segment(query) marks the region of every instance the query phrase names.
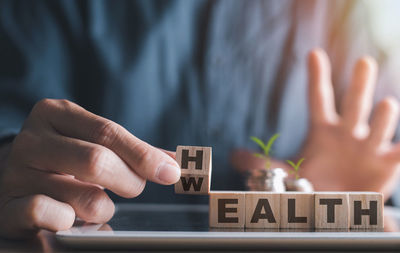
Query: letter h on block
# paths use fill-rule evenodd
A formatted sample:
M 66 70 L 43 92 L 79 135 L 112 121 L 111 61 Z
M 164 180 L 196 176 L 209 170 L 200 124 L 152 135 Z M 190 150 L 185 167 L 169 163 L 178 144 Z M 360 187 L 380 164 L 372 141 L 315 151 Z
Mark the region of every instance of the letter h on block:
M 211 147 L 183 146 L 177 146 L 176 155 L 176 160 L 178 164 L 181 168 L 181 177 L 179 181 L 175 184 L 175 193 L 182 194 L 199 194 L 206 195 L 210 192 L 211 170 L 211 161 L 212 151 Z
M 363 192 L 349 192 L 350 216 L 350 229 L 376 229 L 378 230 L 383 229 L 384 225 L 383 214 L 383 196 L 381 193 Z

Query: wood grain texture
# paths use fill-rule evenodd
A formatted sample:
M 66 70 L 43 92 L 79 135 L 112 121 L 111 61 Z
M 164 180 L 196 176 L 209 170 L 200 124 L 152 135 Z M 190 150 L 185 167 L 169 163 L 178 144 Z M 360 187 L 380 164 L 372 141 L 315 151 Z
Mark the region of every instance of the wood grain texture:
M 264 192 L 245 192 L 245 209 L 246 217 L 245 228 L 279 228 L 280 224 L 280 193 Z
M 287 192 L 280 195 L 280 212 L 281 216 L 280 221 L 280 228 L 314 228 L 314 194 L 312 193 L 291 192 Z
M 204 195 L 208 195 L 210 191 L 210 185 L 211 181 L 209 176 L 207 175 L 199 175 L 185 174 L 181 174 L 181 177 L 179 181 L 174 185 L 174 189 L 176 194 L 183 194 Z
M 230 228 L 244 228 L 245 222 L 245 192 L 219 191 L 211 191 L 209 194 L 209 227 Z
M 186 174 L 199 175 L 197 174 L 204 175 L 211 175 L 212 165 L 212 147 L 186 146 L 177 146 L 176 153 L 176 160 L 178 164 L 181 168 L 181 173 Z
M 383 202 L 383 196 L 381 193 L 367 192 L 349 192 L 350 218 L 350 229 L 382 229 L 384 225 Z
M 348 193 L 344 192 L 315 192 L 315 228 L 328 229 L 347 229 L 350 227 L 349 216 L 349 197 Z
M 212 157 L 212 151 L 211 147 L 185 146 L 177 146 L 176 153 L 176 160 L 178 164 L 181 168 L 181 176 L 180 180 L 174 185 L 175 193 L 180 194 L 185 194 L 206 195 L 209 193 L 211 185 Z

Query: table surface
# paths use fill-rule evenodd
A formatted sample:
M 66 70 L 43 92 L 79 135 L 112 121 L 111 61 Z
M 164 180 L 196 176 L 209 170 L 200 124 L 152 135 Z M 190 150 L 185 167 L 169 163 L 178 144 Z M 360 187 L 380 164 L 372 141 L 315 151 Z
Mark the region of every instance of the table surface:
M 99 252 L 99 249 L 93 250 L 84 250 L 68 248 L 58 242 L 55 237 L 55 234 L 51 232 L 42 230 L 37 235 L 37 236 L 28 240 L 16 240 L 0 239 L 0 252 Z M 386 218 L 390 219 L 387 214 L 396 212 L 394 213 L 400 214 L 400 209 L 389 208 L 391 212 L 385 212 L 385 220 Z M 291 250 L 279 251 L 275 250 L 271 252 L 310 252 L 309 250 L 299 251 L 295 251 Z M 336 251 L 333 249 L 324 252 L 355 252 L 353 251 L 343 251 L 345 250 Z M 174 252 L 172 251 L 145 251 L 148 252 Z M 128 250 L 118 250 L 118 252 L 133 252 Z M 323 252 L 319 250 L 315 252 Z M 367 252 L 373 252 L 372 250 Z M 376 252 L 382 252 L 381 250 Z M 391 252 L 390 250 L 385 252 Z M 398 252 L 397 250 L 392 252 Z M 195 251 L 189 251 L 192 252 L 197 252 Z M 184 252 L 189 252 L 185 250 Z M 386 231 L 386 224 L 385 229 Z

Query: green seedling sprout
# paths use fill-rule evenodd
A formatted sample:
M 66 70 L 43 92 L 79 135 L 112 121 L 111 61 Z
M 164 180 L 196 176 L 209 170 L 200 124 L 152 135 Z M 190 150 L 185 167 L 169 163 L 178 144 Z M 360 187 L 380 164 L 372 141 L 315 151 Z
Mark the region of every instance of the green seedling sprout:
M 293 174 L 294 172 L 296 180 L 299 179 L 299 172 L 300 166 L 305 159 L 303 158 L 301 158 L 296 164 L 292 161 L 290 160 L 286 160 L 288 164 L 289 163 L 292 166 L 293 170 L 294 171 L 289 171 L 289 173 Z
M 268 170 L 272 169 L 271 168 L 271 160 L 270 156 L 271 148 L 276 139 L 281 135 L 278 134 L 274 134 L 268 141 L 266 145 L 263 141 L 256 137 L 252 136 L 251 139 L 253 141 L 263 150 L 263 153 L 254 153 L 253 155 L 260 158 L 265 159 L 266 163 L 265 164 L 265 168 Z

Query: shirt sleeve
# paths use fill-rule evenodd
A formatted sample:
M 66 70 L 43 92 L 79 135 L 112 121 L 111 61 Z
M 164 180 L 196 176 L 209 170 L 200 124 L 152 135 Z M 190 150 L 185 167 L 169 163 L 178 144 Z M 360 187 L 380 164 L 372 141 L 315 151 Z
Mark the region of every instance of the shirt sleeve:
M 18 133 L 23 123 L 24 119 L 27 115 L 31 106 L 32 101 L 29 97 L 29 93 L 24 91 L 23 87 L 27 77 L 28 65 L 25 54 L 21 49 L 16 38 L 12 31 L 16 32 L 11 15 L 7 13 L 10 9 L 4 1 L 0 8 L 1 15 L 0 16 L 0 92 L 0 139 L 3 139 Z

